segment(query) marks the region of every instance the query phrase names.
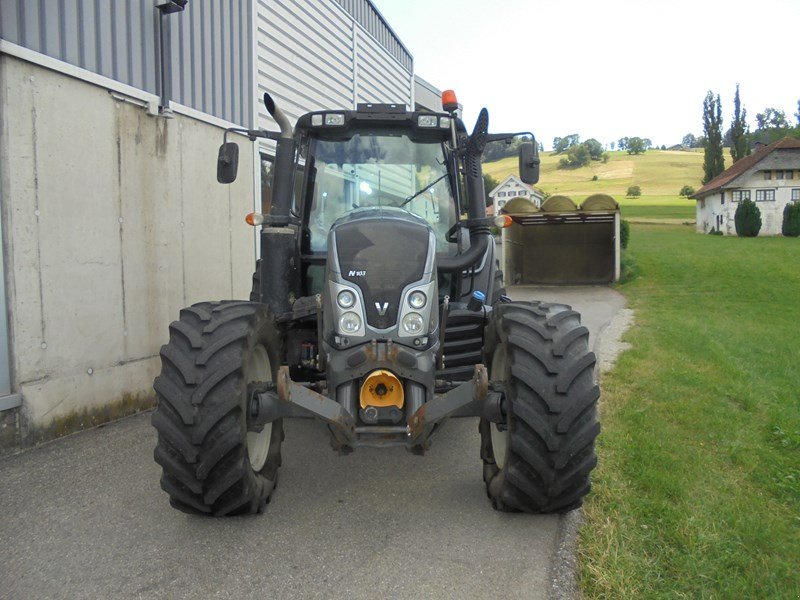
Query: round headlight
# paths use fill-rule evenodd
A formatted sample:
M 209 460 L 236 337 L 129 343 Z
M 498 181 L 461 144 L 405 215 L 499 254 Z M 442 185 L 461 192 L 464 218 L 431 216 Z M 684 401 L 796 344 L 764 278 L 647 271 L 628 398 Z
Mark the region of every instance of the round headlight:
M 338 294 L 337 298 L 337 302 L 340 307 L 346 309 L 353 307 L 355 303 L 355 295 L 352 291 L 348 290 L 343 290 Z
M 409 305 L 413 308 L 418 310 L 423 308 L 426 303 L 426 297 L 424 293 L 420 291 L 415 291 L 410 294 L 408 299 Z
M 424 320 L 420 314 L 416 313 L 408 313 L 403 318 L 401 323 L 403 329 L 407 334 L 414 335 L 418 335 L 423 333 Z
M 340 332 L 347 334 L 355 334 L 361 329 L 361 319 L 355 312 L 347 312 L 340 317 L 339 322 Z

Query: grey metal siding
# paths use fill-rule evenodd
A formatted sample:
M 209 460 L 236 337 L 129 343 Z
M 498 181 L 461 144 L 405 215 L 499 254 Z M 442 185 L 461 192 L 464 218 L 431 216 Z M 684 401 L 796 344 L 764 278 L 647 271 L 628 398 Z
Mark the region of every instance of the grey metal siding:
M 380 13 L 369 0 L 334 0 L 341 6 L 387 51 L 399 61 L 407 70 L 411 71 L 413 67 L 413 58 Z
M 181 13 L 162 16 L 152 0 L 0 0 L 0 36 L 5 40 L 87 70 L 226 120 L 245 125 L 252 125 L 252 0 L 192 0 Z M 164 51 L 164 87 L 162 91 L 161 43 L 162 23 Z
M 157 39 L 157 24 L 158 12 L 152 0 L 127 0 L 123 2 L 110 2 L 106 0 L 0 0 L 0 38 L 90 71 L 152 93 L 157 93 L 157 80 L 154 49 Z
M 301 0 L 257 0 L 257 80 L 259 96 L 266 90 L 275 97 L 292 121 L 309 110 L 323 108 L 352 107 L 354 97 L 354 62 L 352 21 L 338 8 L 330 2 L 308 2 Z M 264 127 L 271 123 L 262 104 L 259 103 L 260 124 Z
M 362 21 L 387 40 L 393 40 L 402 47 L 369 2 L 354 3 L 349 11 L 337 0 L 320 0 L 313 2 L 301 0 L 257 0 L 256 58 L 258 95 L 266 91 L 273 95 L 292 121 L 309 110 L 341 108 L 354 108 L 358 102 L 401 102 L 411 106 L 413 95 L 413 81 L 411 57 L 406 53 L 407 61 L 403 62 L 360 25 Z M 274 127 L 263 106 L 259 102 L 259 124 L 263 127 Z

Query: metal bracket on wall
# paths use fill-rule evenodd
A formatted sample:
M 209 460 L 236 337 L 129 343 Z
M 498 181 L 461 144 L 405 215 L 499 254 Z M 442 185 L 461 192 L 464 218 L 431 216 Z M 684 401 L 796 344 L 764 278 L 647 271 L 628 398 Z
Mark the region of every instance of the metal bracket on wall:
M 162 116 L 159 110 L 158 101 L 156 100 L 144 100 L 139 98 L 135 98 L 115 91 L 109 91 L 109 95 L 116 100 L 138 106 L 145 109 L 148 115 L 153 116 Z
M 17 408 L 22 405 L 23 398 L 21 394 L 11 394 L 11 395 L 0 397 L 0 411 L 3 411 L 12 409 Z

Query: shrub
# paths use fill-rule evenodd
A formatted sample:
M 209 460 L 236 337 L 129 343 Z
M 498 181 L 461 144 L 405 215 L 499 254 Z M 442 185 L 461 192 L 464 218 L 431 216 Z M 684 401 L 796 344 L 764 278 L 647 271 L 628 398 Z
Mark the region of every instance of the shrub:
M 598 176 L 595 174 L 594 176 L 593 174 L 592 181 L 596 181 L 598 180 Z
M 695 192 L 695 190 L 692 186 L 686 185 L 685 185 L 680 189 L 679 196 L 684 197 L 688 197 L 692 196 Z
M 754 202 L 750 200 L 742 200 L 736 210 L 734 218 L 736 232 L 739 237 L 757 237 L 762 225 L 760 210 Z
M 631 254 L 627 252 L 623 252 L 621 257 L 620 266 L 620 275 L 619 284 L 624 284 L 634 280 L 639 277 L 640 271 L 639 265 Z
M 786 205 L 783 212 L 782 235 L 789 237 L 796 237 L 800 236 L 800 202 L 793 202 Z
M 623 250 L 628 247 L 630 236 L 630 225 L 628 221 L 623 218 L 620 223 L 620 245 Z
M 636 185 L 633 185 L 628 187 L 626 194 L 627 197 L 640 197 L 641 195 L 641 190 L 640 186 Z

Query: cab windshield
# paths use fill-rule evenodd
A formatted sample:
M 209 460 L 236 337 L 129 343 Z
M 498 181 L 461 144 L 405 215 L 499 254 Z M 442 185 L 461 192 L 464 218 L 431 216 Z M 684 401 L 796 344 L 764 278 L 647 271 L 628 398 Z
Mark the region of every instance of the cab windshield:
M 439 141 L 427 142 L 412 141 L 407 135 L 373 134 L 356 134 L 348 140 L 315 140 L 313 149 L 315 176 L 309 180 L 313 186 L 309 216 L 310 244 L 312 252 L 325 251 L 328 232 L 333 222 L 343 215 L 360 208 L 371 207 L 398 207 L 424 218 L 436 232 L 438 250 L 447 248 L 446 233 L 456 222 L 455 205 L 446 166 L 443 143 Z

